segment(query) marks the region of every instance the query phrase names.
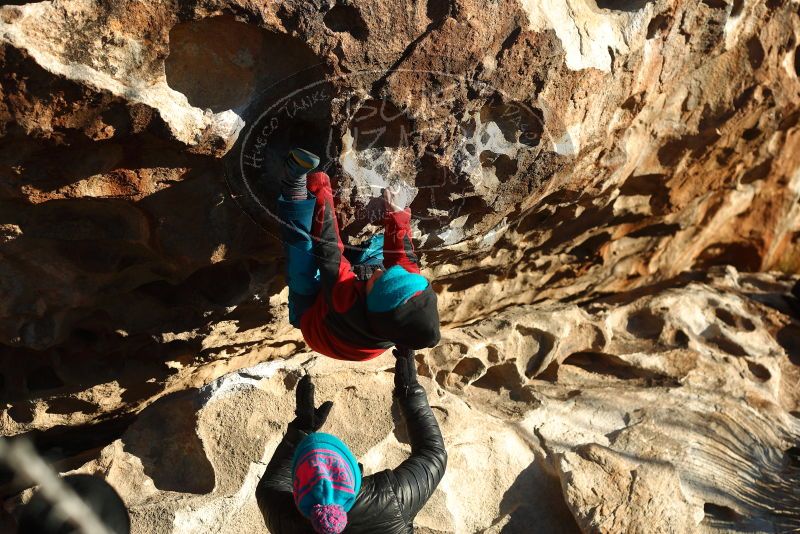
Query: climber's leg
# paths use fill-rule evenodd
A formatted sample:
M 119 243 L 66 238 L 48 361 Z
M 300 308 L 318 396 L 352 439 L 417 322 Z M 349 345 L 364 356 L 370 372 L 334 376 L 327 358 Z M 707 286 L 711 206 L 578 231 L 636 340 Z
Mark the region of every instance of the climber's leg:
M 287 261 L 287 284 L 289 288 L 289 318 L 292 325 L 299 327 L 302 315 L 315 302 L 320 283 L 318 267 L 313 252 L 313 243 L 310 235 L 316 199 L 312 197 L 305 200 L 295 201 L 287 201 L 281 196 L 278 200 L 278 210 L 281 221 L 281 230 Z
M 306 173 L 319 165 L 319 158 L 310 152 L 296 148 L 287 153 L 284 168 L 284 176 L 281 183 L 281 195 L 278 200 L 278 213 L 282 224 L 281 229 L 287 260 L 287 284 L 289 288 L 289 318 L 292 325 L 299 327 L 301 318 L 305 311 L 314 304 L 319 288 L 319 273 L 317 263 L 313 254 L 313 244 L 310 236 L 316 200 L 309 192 L 306 185 Z
M 281 183 L 281 193 L 284 199 L 289 200 L 304 200 L 308 198 L 307 183 L 306 174 L 317 167 L 320 161 L 319 157 L 312 153 L 303 149 L 296 148 L 289 151 L 284 161 L 284 168 L 285 174 Z

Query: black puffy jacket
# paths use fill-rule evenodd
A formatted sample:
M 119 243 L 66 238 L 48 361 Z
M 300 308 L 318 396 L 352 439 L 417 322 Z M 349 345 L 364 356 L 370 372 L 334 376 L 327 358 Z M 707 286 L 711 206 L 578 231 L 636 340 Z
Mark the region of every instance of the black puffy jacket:
M 344 532 L 348 534 L 367 533 L 404 534 L 413 532 L 413 520 L 432 494 L 445 473 L 447 456 L 439 426 L 430 408 L 425 391 L 419 384 L 414 384 L 402 392 L 394 391 L 407 426 L 412 448 L 410 457 L 393 470 L 388 469 L 363 478 L 361 488 L 354 506 L 348 513 L 348 525 Z M 295 448 L 308 433 L 290 427 L 276 450 L 256 490 L 258 503 L 270 532 L 276 534 L 313 533 L 310 522 L 302 516 L 293 501 L 291 464 Z

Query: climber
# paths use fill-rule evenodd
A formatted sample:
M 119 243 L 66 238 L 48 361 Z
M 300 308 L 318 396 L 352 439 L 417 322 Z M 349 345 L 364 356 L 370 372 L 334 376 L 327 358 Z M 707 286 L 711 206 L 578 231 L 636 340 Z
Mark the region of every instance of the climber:
M 393 470 L 389 469 L 364 477 L 362 468 L 346 444 L 332 435 L 319 432 L 334 404 L 328 400 L 315 409 L 313 384 L 307 374 L 300 379 L 296 391 L 296 418 L 288 424 L 287 432 L 275 451 L 256 490 L 257 500 L 270 532 L 282 534 L 313 531 L 324 534 L 336 534 L 347 528 L 348 533 L 380 533 L 385 534 L 413 532 L 413 520 L 433 493 L 445 472 L 447 456 L 439 426 L 428 403 L 425 391 L 417 381 L 414 354 L 410 349 L 397 348 L 393 351 L 396 357 L 394 395 L 406 424 L 411 444 L 411 456 Z
M 401 192 L 388 188 L 383 191 L 385 209 L 384 234 L 374 236 L 358 258 L 348 258 L 340 236 L 329 177 L 323 172 L 308 173 L 317 167 L 320 158 L 305 150 L 293 148 L 286 157 L 278 207 L 287 259 L 289 295 L 289 318 L 292 325 L 300 328 L 307 343 L 313 350 L 333 358 L 357 361 L 372 359 L 394 345 L 418 349 L 435 346 L 440 338 L 436 295 L 427 279 L 421 275 L 411 239 L 410 219 L 411 213 Z

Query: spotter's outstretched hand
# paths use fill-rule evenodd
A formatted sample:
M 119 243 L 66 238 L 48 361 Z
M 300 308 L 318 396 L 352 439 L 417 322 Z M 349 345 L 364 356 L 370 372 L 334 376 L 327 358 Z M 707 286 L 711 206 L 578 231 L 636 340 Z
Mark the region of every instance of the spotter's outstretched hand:
M 299 381 L 296 388 L 296 408 L 295 410 L 296 418 L 293 422 L 298 429 L 308 432 L 316 432 L 323 426 L 333 406 L 333 401 L 326 401 L 316 408 L 314 399 L 315 387 L 309 375 L 304 375 Z

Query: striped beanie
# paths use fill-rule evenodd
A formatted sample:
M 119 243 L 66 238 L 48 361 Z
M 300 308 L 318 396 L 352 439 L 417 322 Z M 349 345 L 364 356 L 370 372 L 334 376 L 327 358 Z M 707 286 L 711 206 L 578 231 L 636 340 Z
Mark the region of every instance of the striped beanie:
M 295 504 L 303 515 L 310 520 L 315 531 L 321 534 L 337 534 L 343 531 L 347 524 L 347 513 L 355 502 L 361 487 L 361 472 L 356 459 L 347 446 L 334 435 L 317 432 L 307 436 L 296 448 L 292 465 L 293 493 Z
M 429 286 L 428 280 L 422 275 L 410 272 L 400 265 L 393 265 L 375 282 L 366 299 L 368 312 L 386 312 L 395 309 Z

